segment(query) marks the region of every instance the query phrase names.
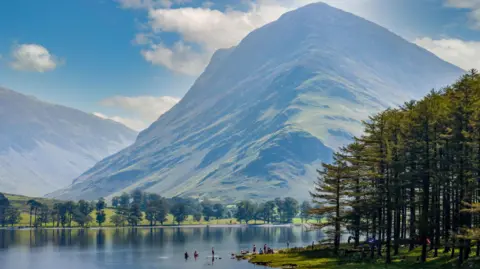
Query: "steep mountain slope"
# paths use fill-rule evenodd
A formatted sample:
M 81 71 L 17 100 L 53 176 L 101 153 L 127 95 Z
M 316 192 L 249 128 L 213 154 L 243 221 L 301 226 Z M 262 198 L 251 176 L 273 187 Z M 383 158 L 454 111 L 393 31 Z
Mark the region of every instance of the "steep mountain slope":
M 43 195 L 67 186 L 84 171 L 103 158 L 117 152 L 134 142 L 136 133 L 123 125 L 107 120 L 70 108 L 46 103 L 4 88 L 0 88 L 0 192 L 14 193 L 35 196 Z
M 329 161 L 333 150 L 361 132 L 361 121 L 376 111 L 422 95 L 431 89 L 451 82 L 461 74 L 462 70 L 445 62 L 423 49 L 406 41 L 381 27 L 358 17 L 323 4 L 312 4 L 283 15 L 280 19 L 249 34 L 237 47 L 219 51 L 213 56 L 210 64 L 182 100 L 172 109 L 139 135 L 135 143 L 126 149 L 103 160 L 82 175 L 68 188 L 52 195 L 61 198 L 95 198 L 138 188 L 168 196 L 180 195 L 197 197 L 210 196 L 231 200 L 246 198 L 260 199 L 288 195 L 305 199 L 316 177 L 315 170 L 321 161 Z

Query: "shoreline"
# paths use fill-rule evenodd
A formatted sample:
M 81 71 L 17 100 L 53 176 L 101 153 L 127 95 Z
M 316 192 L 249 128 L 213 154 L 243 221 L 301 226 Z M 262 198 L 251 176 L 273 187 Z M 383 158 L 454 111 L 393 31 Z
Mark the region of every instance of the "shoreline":
M 91 230 L 114 229 L 153 229 L 176 228 L 289 228 L 303 226 L 305 225 L 285 224 L 226 224 L 189 224 L 187 225 L 167 225 L 145 226 L 146 225 L 138 226 L 123 226 L 119 227 L 111 226 L 107 226 L 73 227 L 26 227 L 22 226 L 12 227 L 0 227 L 0 230 L 16 231 L 39 230 L 83 230 L 87 229 Z

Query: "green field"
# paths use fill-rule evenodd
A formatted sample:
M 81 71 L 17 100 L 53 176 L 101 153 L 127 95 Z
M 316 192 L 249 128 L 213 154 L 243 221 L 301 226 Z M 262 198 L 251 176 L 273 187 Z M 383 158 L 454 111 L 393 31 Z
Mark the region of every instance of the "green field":
M 55 203 L 60 201 L 58 201 L 53 199 L 41 198 L 34 198 L 20 195 L 4 194 L 7 198 L 9 200 L 10 204 L 17 208 L 21 209 L 22 212 L 28 213 L 29 211 L 29 206 L 26 204 L 28 200 L 33 199 L 34 199 L 39 202 L 46 205 L 50 208 L 52 208 L 54 204 Z
M 393 256 L 393 263 L 386 266 L 383 259 L 373 260 L 362 260 L 360 253 L 352 254 L 346 254 L 342 253 L 338 256 L 333 255 L 332 251 L 326 247 L 318 246 L 313 250 L 310 248 L 304 249 L 281 250 L 278 254 L 260 255 L 255 255 L 249 257 L 251 263 L 277 268 L 284 268 L 290 266 L 299 269 L 310 269 L 314 268 L 325 269 L 335 268 L 350 269 L 378 269 L 383 268 L 400 269 L 404 268 L 413 269 L 426 269 L 475 268 L 480 268 L 480 261 L 479 257 L 474 257 L 462 266 L 458 266 L 456 258 L 450 260 L 450 253 L 444 254 L 440 250 L 438 257 L 434 258 L 432 252 L 434 251 L 429 251 L 429 256 L 426 263 L 422 264 L 417 261 L 421 254 L 421 249 L 420 247 L 410 252 L 406 249 L 401 249 L 399 256 Z M 472 251 L 472 255 L 475 255 L 475 247 Z

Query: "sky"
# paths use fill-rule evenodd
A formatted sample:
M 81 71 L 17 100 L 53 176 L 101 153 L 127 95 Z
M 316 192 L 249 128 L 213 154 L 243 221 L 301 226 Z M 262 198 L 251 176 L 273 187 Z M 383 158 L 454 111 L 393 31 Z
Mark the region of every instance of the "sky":
M 136 130 L 144 129 L 181 99 L 204 69 L 215 49 L 233 47 L 251 31 L 279 18 L 283 13 L 316 1 L 308 0 L 70 0 L 2 0 L 0 6 L 0 86 L 26 94 L 33 95 L 42 100 L 71 107 L 120 122 Z M 323 0 L 328 4 L 368 19 L 421 46 L 442 58 L 466 70 L 474 68 L 480 69 L 480 0 Z

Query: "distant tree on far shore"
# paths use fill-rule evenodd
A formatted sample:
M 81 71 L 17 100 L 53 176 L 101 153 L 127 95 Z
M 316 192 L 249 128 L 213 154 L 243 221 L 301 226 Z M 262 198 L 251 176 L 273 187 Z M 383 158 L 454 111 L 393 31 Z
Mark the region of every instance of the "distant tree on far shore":
M 126 219 L 124 215 L 118 214 L 116 213 L 110 217 L 110 221 L 117 227 L 124 226 L 126 221 Z
M 1 193 L 0 194 L 0 223 L 3 227 L 4 226 L 7 224 L 6 221 L 6 212 L 9 207 L 10 207 L 10 203 L 7 197 Z
M 310 216 L 312 208 L 311 204 L 307 201 L 304 201 L 301 205 L 300 211 L 300 215 L 302 223 L 308 220 Z
M 5 212 L 5 216 L 4 223 L 7 225 L 11 225 L 12 227 L 16 224 L 18 224 L 21 220 L 21 213 L 19 209 L 14 207 L 10 205 L 6 210 Z
M 174 205 L 173 205 L 171 209 L 170 210 L 171 213 L 174 217 L 175 222 L 177 222 L 179 226 L 187 217 L 187 212 L 186 205 L 183 203 L 178 203 Z
M 193 219 L 198 222 L 200 222 L 202 218 L 202 214 L 198 212 L 199 213 L 197 213 L 193 215 Z
M 245 223 L 248 223 L 249 221 L 254 219 L 256 211 L 256 205 L 249 201 L 242 201 L 238 203 L 237 204 L 237 210 L 235 216 L 236 219 L 240 222 L 245 221 Z

